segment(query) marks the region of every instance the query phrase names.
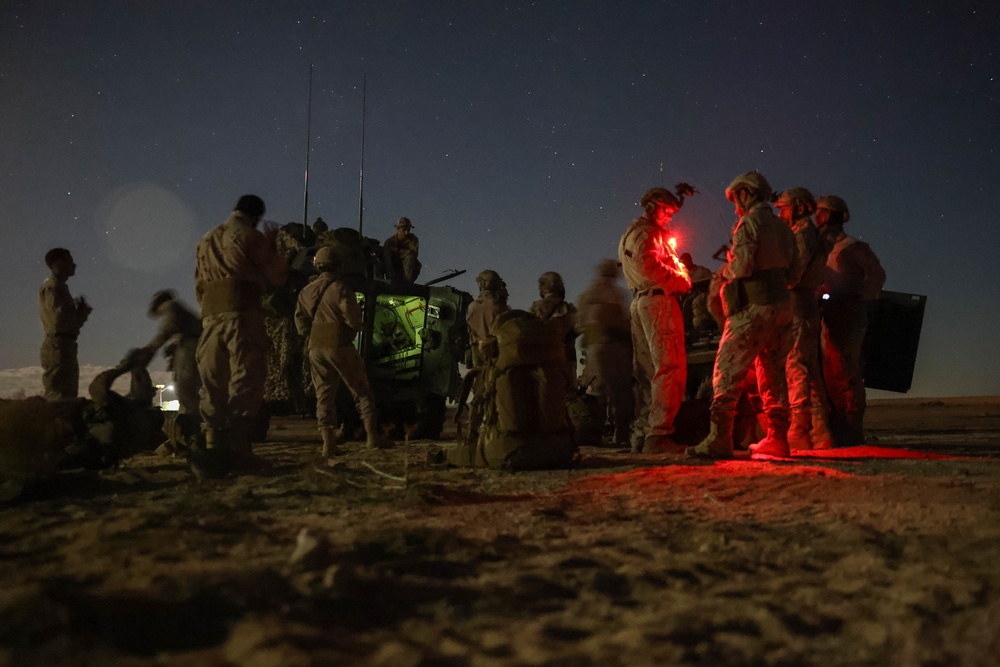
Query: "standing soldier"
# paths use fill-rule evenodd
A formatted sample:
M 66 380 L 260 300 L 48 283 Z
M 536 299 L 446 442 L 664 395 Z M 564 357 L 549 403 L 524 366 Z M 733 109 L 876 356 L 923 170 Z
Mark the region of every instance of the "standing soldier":
M 238 201 L 231 215 L 219 226 L 205 234 L 196 248 L 195 291 L 201 310 L 203 329 L 197 350 L 198 366 L 203 385 L 200 405 L 206 449 L 192 460 L 196 471 L 209 476 L 221 475 L 231 468 L 246 469 L 259 464 L 252 453 L 250 442 L 251 425 L 263 401 L 268 346 L 261 303 L 262 293 L 267 285 L 281 286 L 287 278 L 288 266 L 275 248 L 276 228 L 267 228 L 263 234 L 257 227 L 266 210 L 263 200 L 255 195 L 243 195 Z
M 633 368 L 636 384 L 637 413 L 632 432 L 632 452 L 661 453 L 674 451 L 677 446 L 670 436 L 674 431 L 674 419 L 683 400 L 687 375 L 683 317 L 677 296 L 687 292 L 691 286 L 690 279 L 674 248 L 675 241 L 670 236 L 669 223 L 683 204 L 685 196 L 694 195 L 693 187 L 681 182 L 675 187 L 676 195 L 661 187 L 651 189 L 642 198 L 643 215 L 632 222 L 620 240 L 618 254 L 626 281 L 633 295 L 630 311 L 633 348 Z
M 593 379 L 588 391 L 602 397 L 614 428 L 614 443 L 621 445 L 629 442 L 629 430 L 632 418 L 631 365 L 632 355 L 629 310 L 629 296 L 618 281 L 621 272 L 616 261 L 612 259 L 605 259 L 598 264 L 595 279 L 578 299 L 578 326 L 582 333 L 582 345 L 586 355 L 588 369 L 593 373 Z
M 577 361 L 575 340 L 577 336 L 576 321 L 577 310 L 574 305 L 565 300 L 565 289 L 562 277 L 559 273 L 550 271 L 542 274 L 538 280 L 540 300 L 536 300 L 530 307 L 530 312 L 542 320 L 551 322 L 560 326 L 565 353 L 566 365 L 566 391 L 568 395 L 574 387 L 577 374 Z
M 792 346 L 786 362 L 786 372 L 789 400 L 790 424 L 787 438 L 791 449 L 825 449 L 832 445 L 828 421 L 829 403 L 823 378 L 820 348 L 821 320 L 818 300 L 829 250 L 811 218 L 816 209 L 816 203 L 811 193 L 805 188 L 797 187 L 783 191 L 775 202 L 779 217 L 789 226 L 795 236 L 797 251 L 797 267 L 792 274 L 801 276 L 790 292 L 792 309 Z M 816 428 L 810 436 L 814 423 Z
M 178 445 L 190 446 L 196 440 L 200 427 L 199 400 L 202 383 L 197 364 L 197 349 L 202 329 L 201 319 L 177 299 L 174 290 L 161 290 L 154 294 L 149 305 L 148 316 L 160 320 L 158 332 L 150 342 L 141 350 L 143 366 L 147 365 L 161 347 L 165 346 L 164 355 L 168 360 L 168 369 L 173 372 L 174 385 L 179 407 L 171 439 L 163 451 L 170 452 Z
M 40 359 L 43 372 L 44 397 L 48 400 L 73 399 L 79 395 L 79 371 L 77 338 L 92 309 L 82 295 L 74 300 L 68 289 L 67 280 L 75 274 L 76 265 L 69 250 L 62 248 L 53 248 L 46 253 L 45 261 L 52 274 L 43 283 L 39 292 L 39 310 L 44 336 L 40 352 Z
M 816 223 L 830 238 L 832 246 L 825 268 L 823 291 L 828 297 L 823 308 L 823 332 L 824 373 L 833 410 L 831 418 L 835 442 L 838 446 L 853 446 L 864 443 L 863 418 L 866 406 L 862 353 L 870 304 L 878 298 L 886 278 L 885 271 L 869 245 L 844 233 L 843 225 L 851 218 L 846 202 L 838 196 L 824 196 L 817 199 Z
M 418 258 L 419 250 L 419 240 L 412 232 L 413 225 L 407 217 L 401 217 L 396 224 L 396 232 L 384 242 L 384 257 L 387 274 L 391 280 L 400 280 L 410 283 L 415 283 L 421 269 L 421 264 Z
M 788 287 L 790 274 L 794 271 L 797 254 L 794 235 L 769 207 L 772 190 L 766 179 L 758 171 L 739 175 L 726 190 L 726 198 L 734 204 L 738 218 L 733 230 L 733 240 L 722 275 L 722 290 L 726 319 L 715 362 L 709 435 L 698 445 L 687 449 L 688 455 L 712 458 L 731 458 L 733 454 L 732 430 L 744 379 L 751 364 L 756 364 L 758 384 L 767 423 L 767 433 L 763 440 L 751 446 L 752 453 L 774 456 L 788 456 L 788 396 L 784 365 L 791 345 L 791 307 Z
M 497 272 L 488 269 L 483 271 L 475 278 L 481 293 L 469 306 L 466 313 L 469 337 L 469 351 L 466 365 L 470 368 L 464 379 L 455 419 L 457 425 L 459 421 L 469 392 L 473 393 L 474 397 L 470 413 L 468 443 L 475 443 L 484 414 L 486 389 L 491 379 L 486 377 L 489 363 L 497 354 L 495 338 L 492 332 L 493 325 L 497 318 L 508 310 L 506 285 Z
M 300 292 L 295 309 L 295 326 L 298 334 L 309 339 L 309 357 L 317 401 L 317 421 L 322 439 L 322 454 L 324 458 L 338 454 L 339 437 L 336 404 L 338 390 L 342 382 L 351 393 L 367 434 L 367 446 L 371 448 L 392 446 L 378 430 L 378 415 L 362 358 L 353 344 L 354 337 L 363 327 L 362 313 L 355 292 L 338 279 L 343 263 L 333 247 L 325 246 L 317 250 L 313 263 L 320 274 Z

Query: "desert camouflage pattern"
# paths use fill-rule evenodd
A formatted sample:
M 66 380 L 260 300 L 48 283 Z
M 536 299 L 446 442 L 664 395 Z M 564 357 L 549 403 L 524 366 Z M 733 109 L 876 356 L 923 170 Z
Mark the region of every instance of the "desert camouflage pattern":
M 792 341 L 792 308 L 788 296 L 773 303 L 763 304 L 750 303 L 726 318 L 713 373 L 713 399 L 711 411 L 714 419 L 725 419 L 730 425 L 736 413 L 743 381 L 750 366 L 755 365 L 760 397 L 770 428 L 784 440 L 788 427 L 788 393 L 785 366 Z M 794 235 L 785 223 L 775 215 L 768 204 L 759 202 L 737 221 L 733 231 L 733 242 L 722 275 L 729 281 L 750 278 L 755 272 L 776 269 L 791 271 L 798 259 Z
M 66 283 L 50 276 L 44 280 L 39 292 L 39 314 L 45 335 L 40 350 L 40 361 L 43 371 L 43 396 L 48 400 L 55 400 L 75 398 L 79 395 L 79 373 L 77 337 L 86 319 L 86 308 L 72 298 Z
M 530 307 L 529 311 L 540 319 L 558 327 L 563 345 L 563 356 L 565 360 L 565 380 L 567 393 L 574 389 L 577 372 L 576 340 L 577 334 L 576 324 L 577 308 L 571 303 L 567 302 L 561 294 L 554 292 L 548 292 L 542 295 L 542 299 L 534 301 Z
M 866 403 L 862 357 L 864 339 L 868 324 L 868 311 L 870 302 L 878 298 L 886 278 L 885 271 L 869 245 L 846 234 L 841 226 L 828 226 L 834 244 L 827 261 L 822 290 L 830 296 L 823 307 L 823 342 L 824 370 L 830 401 L 835 411 L 857 422 L 858 428 Z
M 598 275 L 578 299 L 577 323 L 582 335 L 582 347 L 585 353 L 587 372 L 590 376 L 587 393 L 602 398 L 607 408 L 608 419 L 614 426 L 614 442 L 623 443 L 629 441 L 629 430 L 633 415 L 631 325 L 629 307 L 629 294 L 618 284 L 617 271 L 615 276 Z
M 339 422 L 336 407 L 336 398 L 341 384 L 346 386 L 354 399 L 360 417 L 364 420 L 376 415 L 375 403 L 361 356 L 352 343 L 353 337 L 363 326 L 362 314 L 355 292 L 344 285 L 331 272 L 323 272 L 306 286 L 300 293 L 295 310 L 295 325 L 298 334 L 309 339 L 309 356 L 312 379 L 317 399 L 317 423 L 320 428 L 336 428 Z M 310 334 L 314 327 L 324 324 L 336 324 L 343 333 L 336 341 L 329 341 Z
M 422 266 L 418 259 L 419 251 L 419 240 L 415 234 L 409 232 L 401 239 L 394 234 L 385 241 L 383 245 L 386 270 L 389 278 L 413 283 L 417 280 Z
M 806 424 L 810 423 L 812 410 L 828 413 L 829 405 L 823 375 L 820 344 L 821 336 L 821 322 L 819 306 L 819 290 L 822 284 L 829 249 L 809 216 L 805 216 L 795 221 L 792 227 L 796 242 L 799 279 L 791 291 L 792 317 L 792 342 L 786 364 L 786 372 L 790 411 Z
M 209 429 L 224 431 L 234 428 L 244 428 L 256 415 L 262 403 L 266 375 L 268 342 L 265 330 L 263 310 L 259 307 L 221 312 L 203 317 L 203 330 L 196 353 L 202 384 L 200 407 L 203 423 Z M 241 212 L 234 211 L 225 222 L 207 233 L 198 244 L 196 251 L 195 292 L 201 306 L 207 285 L 213 281 L 231 279 L 264 286 L 284 284 L 287 276 L 287 262 L 270 247 L 265 238 Z
M 630 322 L 633 352 L 633 371 L 635 379 L 635 420 L 632 426 L 632 440 L 634 449 L 648 436 L 669 435 L 674 432 L 673 421 L 683 400 L 687 374 L 683 315 L 675 294 L 685 294 L 692 286 L 686 270 L 669 246 L 669 232 L 643 216 L 634 221 L 621 237 L 618 254 L 627 285 L 634 295 L 630 310 Z

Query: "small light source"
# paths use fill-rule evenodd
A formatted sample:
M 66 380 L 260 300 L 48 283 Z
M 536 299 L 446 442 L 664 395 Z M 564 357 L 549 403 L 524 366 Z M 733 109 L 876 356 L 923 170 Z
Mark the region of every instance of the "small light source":
M 828 300 L 829 300 L 830 296 L 828 293 L 824 293 L 821 297 L 821 299 L 825 301 Z

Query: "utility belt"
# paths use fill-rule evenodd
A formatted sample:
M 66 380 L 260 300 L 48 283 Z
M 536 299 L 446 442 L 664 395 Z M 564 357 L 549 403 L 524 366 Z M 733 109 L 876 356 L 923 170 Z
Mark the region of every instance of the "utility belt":
M 354 337 L 354 332 L 344 323 L 336 319 L 323 322 L 313 322 L 310 332 L 309 339 L 310 348 L 335 348 L 352 344 Z
M 656 287 L 646 288 L 647 289 L 633 291 L 633 298 L 638 298 L 644 296 L 665 296 L 663 295 L 675 296 L 675 293 L 667 293 L 664 289 Z
M 749 277 L 734 280 L 725 284 L 722 289 L 722 298 L 726 316 L 729 317 L 740 312 L 750 305 L 764 306 L 779 303 L 788 302 L 789 296 L 785 268 L 772 268 L 753 272 Z
M 223 278 L 206 282 L 203 287 L 201 299 L 201 314 L 202 318 L 223 313 L 261 310 L 262 288 L 260 284 L 250 281 L 238 280 L 234 278 Z

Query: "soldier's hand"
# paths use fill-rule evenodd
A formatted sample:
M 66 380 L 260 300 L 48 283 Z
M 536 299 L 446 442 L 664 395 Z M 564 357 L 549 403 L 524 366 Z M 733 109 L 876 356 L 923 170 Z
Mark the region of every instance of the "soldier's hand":
M 75 299 L 78 314 L 85 319 L 93 310 L 93 309 L 86 300 L 84 296 L 80 295 Z

